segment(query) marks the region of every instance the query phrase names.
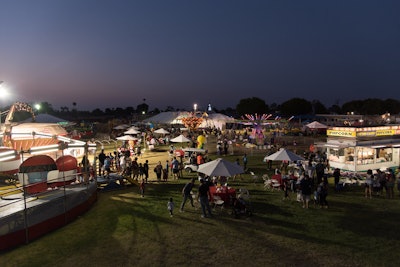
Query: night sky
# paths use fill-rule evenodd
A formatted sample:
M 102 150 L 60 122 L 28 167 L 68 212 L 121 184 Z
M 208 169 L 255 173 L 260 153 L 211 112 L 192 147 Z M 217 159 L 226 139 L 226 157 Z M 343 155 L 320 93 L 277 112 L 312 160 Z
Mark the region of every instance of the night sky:
M 1 100 L 0 105 L 10 104 L 15 101 L 34 102 L 49 102 L 56 109 L 65 106 L 72 108 L 75 101 L 77 110 L 88 110 L 131 106 L 135 107 L 145 99 L 150 109 L 171 107 L 189 109 L 197 102 L 199 110 L 206 109 L 208 103 L 219 110 L 236 106 L 242 98 L 260 97 L 268 104 L 281 103 L 294 97 L 320 101 L 327 106 L 368 98 L 399 99 L 400 77 L 400 0 L 354 0 L 316 1 L 300 0 L 225 1 L 165 0 L 0 0 L 0 77 L 10 94 L 8 98 Z

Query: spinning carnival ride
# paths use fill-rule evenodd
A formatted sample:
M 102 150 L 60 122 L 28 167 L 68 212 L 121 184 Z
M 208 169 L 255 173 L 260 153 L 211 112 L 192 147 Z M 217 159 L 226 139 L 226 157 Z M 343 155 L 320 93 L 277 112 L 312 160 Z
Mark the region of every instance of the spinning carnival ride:
M 0 148 L 0 183 L 4 186 L 0 186 L 0 251 L 9 249 L 29 242 L 49 232 L 67 224 L 90 208 L 97 198 L 97 187 L 96 182 L 90 182 L 87 178 L 85 183 L 75 183 L 79 176 L 88 177 L 88 166 L 81 171 L 78 167 L 76 156 L 86 156 L 90 148 L 96 149 L 94 144 L 72 139 L 66 137 L 67 132 L 59 124 L 45 123 L 21 123 L 12 121 L 15 112 L 29 112 L 34 122 L 35 117 L 31 107 L 24 103 L 18 102 L 11 106 L 2 130 L 2 139 L 4 146 Z

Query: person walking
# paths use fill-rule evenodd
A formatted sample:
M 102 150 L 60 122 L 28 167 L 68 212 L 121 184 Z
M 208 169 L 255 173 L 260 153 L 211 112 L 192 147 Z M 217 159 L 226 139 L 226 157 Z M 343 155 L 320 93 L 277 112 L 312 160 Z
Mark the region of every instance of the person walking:
M 180 208 L 180 212 L 184 212 L 184 207 L 187 200 L 189 199 L 192 207 L 194 207 L 193 196 L 192 198 L 191 192 L 194 186 L 195 180 L 196 179 L 192 178 L 191 181 L 186 184 L 182 190 L 182 194 L 183 198 Z
M 167 204 L 167 208 L 170 214 L 170 217 L 173 217 L 173 212 L 175 205 L 172 198 L 170 198 Z
M 173 176 L 174 176 L 174 180 L 175 178 L 178 179 L 179 177 L 179 161 L 175 158 L 177 157 L 174 157 L 171 163 Z
M 211 208 L 209 204 L 209 198 L 211 198 L 209 187 L 208 183 L 203 179 L 200 179 L 200 183 L 201 183 L 198 189 L 198 194 L 202 210 L 202 214 L 201 216 L 202 218 L 206 218 L 207 217 L 206 210 L 207 210 L 209 216 L 211 217 L 213 216 L 211 210 Z

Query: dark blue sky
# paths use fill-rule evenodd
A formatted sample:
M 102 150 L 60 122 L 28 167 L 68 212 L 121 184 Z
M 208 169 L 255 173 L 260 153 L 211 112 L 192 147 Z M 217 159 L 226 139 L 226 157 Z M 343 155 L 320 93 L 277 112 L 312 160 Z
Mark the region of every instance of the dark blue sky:
M 260 97 L 268 104 L 281 103 L 294 97 L 319 100 L 328 107 L 335 103 L 341 104 L 350 100 L 372 98 L 397 98 L 400 86 L 400 1 L 373 0 L 316 1 L 300 0 L 225 1 L 155 0 L 1 0 L 0 19 L 0 77 L 13 95 L 6 101 L 47 101 L 57 109 L 62 106 L 72 107 L 72 103 L 76 101 L 78 110 L 92 110 L 97 108 L 137 106 L 145 99 L 150 109 L 170 107 L 191 109 L 196 102 L 201 110 L 210 103 L 217 108 L 235 107 L 242 98 Z

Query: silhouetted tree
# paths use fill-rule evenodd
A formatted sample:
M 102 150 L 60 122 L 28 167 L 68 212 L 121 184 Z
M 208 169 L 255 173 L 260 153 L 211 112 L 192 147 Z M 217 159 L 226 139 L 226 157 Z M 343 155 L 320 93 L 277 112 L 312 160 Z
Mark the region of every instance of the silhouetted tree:
M 328 113 L 337 114 L 341 114 L 342 112 L 341 107 L 338 105 L 334 105 L 336 104 L 332 105 L 328 110 Z
M 269 109 L 264 100 L 261 99 L 256 97 L 252 97 L 252 98 L 241 99 L 239 103 L 236 107 L 236 110 L 238 114 L 238 116 L 242 116 L 246 114 L 261 114 L 268 113 Z
M 279 111 L 280 107 L 281 106 L 276 103 L 272 103 L 269 108 L 270 110 L 270 112 L 275 113 L 277 113 Z
M 281 114 L 284 115 L 288 116 L 306 114 L 311 114 L 312 112 L 312 106 L 311 102 L 301 98 L 293 98 L 281 104 L 280 109 Z
M 313 113 L 316 114 L 324 114 L 328 113 L 328 111 L 326 107 L 318 100 L 313 100 L 312 103 Z
M 125 113 L 128 115 L 133 115 L 131 114 L 135 113 L 135 109 L 132 107 L 128 107 L 125 109 Z
M 98 108 L 92 111 L 92 115 L 97 116 L 103 116 L 104 114 L 104 112 L 100 109 Z
M 167 106 L 166 110 L 164 110 L 169 112 L 170 111 L 175 111 L 175 108 L 171 106 Z
M 143 114 L 143 113 L 147 114 L 148 112 L 149 107 L 146 103 L 142 103 L 142 104 L 137 105 L 137 108 L 136 109 L 138 113 Z
M 61 110 L 61 112 L 66 113 L 70 112 L 69 111 L 69 108 L 66 106 L 64 106 L 60 108 Z
M 54 114 L 55 112 L 51 104 L 47 102 L 42 102 L 37 104 L 41 105 L 40 106 L 40 111 L 41 113 Z
M 369 115 L 382 113 L 381 112 L 382 109 L 380 101 L 377 101 L 377 99 L 368 99 L 366 100 L 354 100 L 347 102 L 342 105 L 342 111 L 344 114 L 348 113 L 361 114 L 365 114 Z

